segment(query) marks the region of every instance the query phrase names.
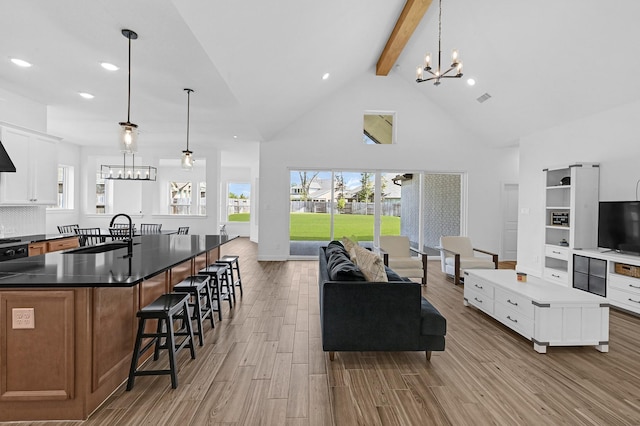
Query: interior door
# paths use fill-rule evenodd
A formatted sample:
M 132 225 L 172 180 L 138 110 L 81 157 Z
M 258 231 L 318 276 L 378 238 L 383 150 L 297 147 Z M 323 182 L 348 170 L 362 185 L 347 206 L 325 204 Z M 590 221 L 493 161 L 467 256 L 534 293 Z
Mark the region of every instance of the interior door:
M 518 184 L 505 184 L 503 188 L 503 216 L 502 237 L 501 252 L 500 256 L 502 260 L 508 260 L 515 261 L 517 258 L 517 240 L 518 218 Z

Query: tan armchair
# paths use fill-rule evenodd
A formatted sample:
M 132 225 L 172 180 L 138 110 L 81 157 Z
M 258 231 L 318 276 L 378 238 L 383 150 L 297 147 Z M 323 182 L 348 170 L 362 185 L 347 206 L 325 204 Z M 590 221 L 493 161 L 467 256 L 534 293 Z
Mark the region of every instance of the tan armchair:
M 420 278 L 423 285 L 427 284 L 427 254 L 411 247 L 409 238 L 405 236 L 380 236 L 380 248 L 384 263 L 401 277 L 416 278 Z
M 460 284 L 463 272 L 467 269 L 498 269 L 498 255 L 484 250 L 473 248 L 471 242 L 470 238 L 461 236 L 441 236 L 440 241 L 441 263 L 442 271 L 453 278 L 455 286 Z M 480 252 L 486 256 L 475 256 L 473 252 Z

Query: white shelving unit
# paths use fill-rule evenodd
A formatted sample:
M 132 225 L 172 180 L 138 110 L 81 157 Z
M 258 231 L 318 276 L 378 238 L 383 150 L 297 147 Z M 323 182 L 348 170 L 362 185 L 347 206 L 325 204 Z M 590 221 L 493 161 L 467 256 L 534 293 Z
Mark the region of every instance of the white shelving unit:
M 545 169 L 545 222 L 544 269 L 543 274 L 544 278 L 555 283 L 570 287 L 570 280 L 572 258 L 571 249 L 593 248 L 597 247 L 597 229 L 599 189 L 599 165 L 595 163 L 579 163 L 563 167 Z

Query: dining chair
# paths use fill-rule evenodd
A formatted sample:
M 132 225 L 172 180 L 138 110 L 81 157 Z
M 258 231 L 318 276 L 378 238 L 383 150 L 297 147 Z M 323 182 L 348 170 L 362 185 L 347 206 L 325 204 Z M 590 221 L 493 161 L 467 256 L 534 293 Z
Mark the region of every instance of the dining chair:
M 57 228 L 60 234 L 62 234 L 75 233 L 75 229 L 76 229 L 80 228 L 78 224 L 73 224 L 69 225 L 58 225 Z
M 189 231 L 189 227 L 179 227 L 178 230 L 177 234 L 182 235 L 187 235 Z
M 105 236 L 101 235 L 101 231 L 100 228 L 76 228 L 75 233 L 80 236 L 79 241 L 81 246 L 93 245 L 105 242 Z
M 119 226 L 115 227 L 110 227 L 109 230 L 112 240 L 123 240 L 129 237 L 129 228 L 128 226 L 122 227 L 123 226 Z
M 156 234 L 161 232 L 162 224 L 147 224 L 144 223 L 140 224 L 140 232 L 143 234 Z

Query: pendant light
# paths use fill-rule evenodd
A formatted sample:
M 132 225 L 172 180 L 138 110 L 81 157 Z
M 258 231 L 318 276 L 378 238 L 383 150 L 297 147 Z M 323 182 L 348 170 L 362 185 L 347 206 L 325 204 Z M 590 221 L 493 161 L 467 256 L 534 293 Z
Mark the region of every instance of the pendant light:
M 188 170 L 192 170 L 194 161 L 193 156 L 192 157 L 193 152 L 189 150 L 189 133 L 190 111 L 190 95 L 193 90 L 185 87 L 184 91 L 186 91 L 188 99 L 187 108 L 187 122 L 186 145 L 186 150 L 181 151 L 183 152 L 181 162 L 182 168 Z
M 127 121 L 118 123 L 121 127 L 119 144 L 122 152 L 129 153 L 133 153 L 137 152 L 138 126 L 130 121 L 131 74 L 131 40 L 134 40 L 138 38 L 137 33 L 128 29 L 124 29 L 120 32 L 128 39 L 129 48 L 128 46 L 128 78 Z

